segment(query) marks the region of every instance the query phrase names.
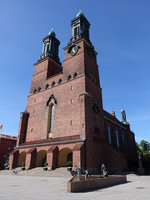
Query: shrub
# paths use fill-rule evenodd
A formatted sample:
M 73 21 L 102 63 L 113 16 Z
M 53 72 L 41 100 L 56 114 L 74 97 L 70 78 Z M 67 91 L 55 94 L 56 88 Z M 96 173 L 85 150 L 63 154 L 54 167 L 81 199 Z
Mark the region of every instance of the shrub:
M 48 163 L 46 161 L 44 164 L 44 167 L 48 167 Z
M 72 167 L 72 161 L 68 161 L 67 163 L 67 167 Z
M 21 167 L 24 168 L 25 167 L 25 163 L 23 161 Z

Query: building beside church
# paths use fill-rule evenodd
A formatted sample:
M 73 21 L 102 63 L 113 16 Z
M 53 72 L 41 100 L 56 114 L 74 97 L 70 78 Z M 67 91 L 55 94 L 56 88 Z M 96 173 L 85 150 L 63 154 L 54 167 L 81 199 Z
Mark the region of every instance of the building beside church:
M 86 17 L 80 11 L 75 18 L 71 21 L 72 33 L 71 39 L 64 49 L 65 55 L 62 67 L 59 58 L 59 48 L 60 42 L 56 37 L 56 35 L 52 29 L 47 36 L 43 40 L 43 50 L 39 60 L 35 63 L 30 92 L 27 101 L 27 106 L 25 111 L 21 113 L 17 146 L 14 151 L 11 152 L 9 161 L 11 168 L 15 168 L 24 163 L 27 169 L 43 166 L 44 162 L 48 163 L 49 168 L 54 169 L 58 167 L 66 166 L 68 161 L 71 161 L 73 166 L 94 171 L 98 170 L 101 164 L 105 163 L 110 170 L 126 169 L 134 164 L 137 158 L 134 134 L 130 129 L 130 125 L 126 120 L 125 110 L 122 110 L 122 123 L 117 119 L 114 112 L 111 114 L 103 109 L 102 96 L 97 59 L 97 53 L 91 41 L 89 32 L 90 24 Z
M 3 134 L 0 134 L 0 170 L 4 168 L 4 164 L 7 162 L 9 155 L 9 153 L 13 150 L 16 145 L 17 141 L 17 137 Z

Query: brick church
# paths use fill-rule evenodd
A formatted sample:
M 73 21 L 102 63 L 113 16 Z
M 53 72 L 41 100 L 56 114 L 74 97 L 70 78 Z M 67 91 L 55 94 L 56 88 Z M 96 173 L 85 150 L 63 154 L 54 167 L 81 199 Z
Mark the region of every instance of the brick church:
M 21 113 L 17 146 L 10 154 L 9 162 L 11 168 L 20 167 L 24 162 L 26 169 L 42 167 L 45 161 L 50 169 L 54 169 L 58 167 L 66 167 L 68 160 L 72 162 L 73 167 L 95 171 L 99 169 L 103 162 L 109 170 L 123 170 L 127 169 L 133 165 L 137 158 L 134 134 L 130 129 L 130 126 L 126 119 L 126 115 L 124 110 L 122 110 L 122 119 L 121 123 L 115 116 L 115 112 L 109 113 L 103 109 L 102 94 L 100 83 L 99 73 L 97 61 L 97 53 L 91 41 L 89 32 L 90 24 L 86 17 L 80 11 L 75 18 L 71 21 L 72 33 L 71 39 L 64 49 L 65 55 L 64 61 L 62 66 L 59 59 L 59 48 L 60 42 L 56 37 L 55 31 L 51 30 L 47 36 L 43 40 L 43 49 L 40 58 L 35 64 L 30 91 L 27 101 L 27 106 L 25 111 Z

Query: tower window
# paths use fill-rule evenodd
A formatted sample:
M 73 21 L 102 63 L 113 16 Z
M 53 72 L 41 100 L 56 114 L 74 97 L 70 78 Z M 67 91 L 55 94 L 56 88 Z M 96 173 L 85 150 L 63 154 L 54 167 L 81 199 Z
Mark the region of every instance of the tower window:
M 71 79 L 71 75 L 68 75 L 67 79 L 70 80 Z
M 55 81 L 52 82 L 52 88 L 55 84 Z
M 116 131 L 116 141 L 118 149 L 120 147 L 119 138 L 119 134 L 117 129 Z
M 45 87 L 46 90 L 49 86 L 49 84 L 46 84 Z
M 59 79 L 58 82 L 59 85 L 62 81 L 62 79 Z
M 79 25 L 78 25 L 74 27 L 74 35 L 75 37 L 79 35 Z
M 111 143 L 111 128 L 112 127 L 108 126 L 108 139 L 110 145 Z
M 45 52 L 45 44 L 43 42 L 43 47 L 42 54 L 46 53 Z
M 76 72 L 73 74 L 73 78 L 75 78 L 77 76 L 77 72 Z
M 39 87 L 38 90 L 39 93 L 41 91 L 41 87 Z
M 53 123 L 54 109 L 54 104 L 50 104 L 49 107 L 48 120 L 48 133 L 52 133 L 53 129 Z
M 36 87 L 33 92 L 35 94 L 37 91 Z
M 47 44 L 46 47 L 46 54 L 49 50 L 49 44 Z
M 74 30 L 74 36 L 78 35 L 77 34 L 77 26 Z

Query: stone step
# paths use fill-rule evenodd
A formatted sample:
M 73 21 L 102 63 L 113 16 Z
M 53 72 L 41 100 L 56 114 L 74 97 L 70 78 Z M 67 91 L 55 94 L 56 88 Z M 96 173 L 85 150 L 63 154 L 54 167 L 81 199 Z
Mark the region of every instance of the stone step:
M 21 170 L 21 168 L 17 168 L 12 170 L 4 170 L 0 171 L 0 175 L 11 175 L 26 176 L 41 176 L 56 177 L 64 177 L 71 178 L 72 176 L 70 172 L 68 171 L 66 167 L 57 168 L 54 170 L 50 170 L 44 171 L 42 167 L 37 167 L 39 168 L 35 168 L 28 170 Z

